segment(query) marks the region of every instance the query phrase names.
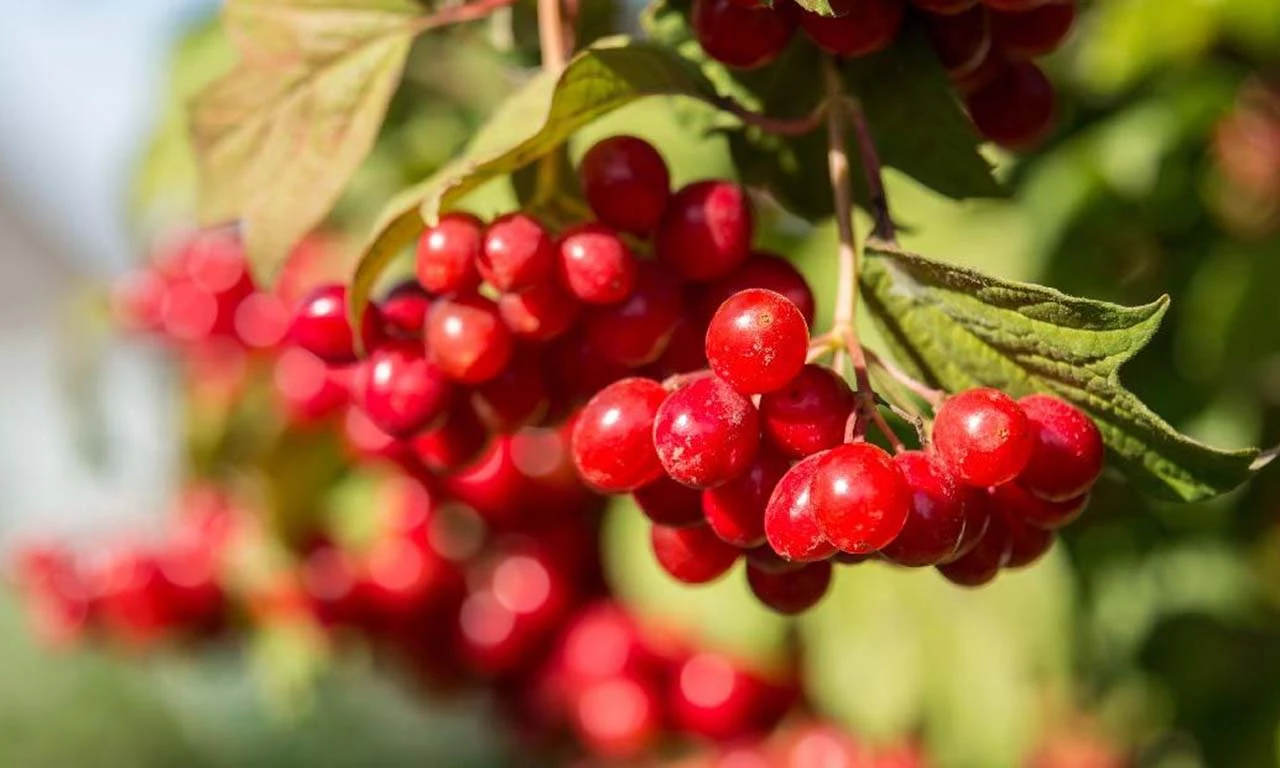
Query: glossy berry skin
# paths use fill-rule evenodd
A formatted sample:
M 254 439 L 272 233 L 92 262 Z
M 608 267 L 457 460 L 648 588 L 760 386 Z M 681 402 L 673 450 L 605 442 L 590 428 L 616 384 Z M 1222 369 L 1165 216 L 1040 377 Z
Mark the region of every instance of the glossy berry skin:
M 676 481 L 693 488 L 710 488 L 733 479 L 746 471 L 756 454 L 759 441 L 758 413 L 750 400 L 716 377 L 705 375 L 670 394 L 658 410 L 653 427 L 653 442 L 664 470 Z
M 483 279 L 499 291 L 508 292 L 517 291 L 544 281 L 552 275 L 556 261 L 556 251 L 553 239 L 536 219 L 524 213 L 511 213 L 493 220 L 485 232 L 477 265 Z
M 1070 32 L 1076 16 L 1076 1 L 1072 0 L 1048 2 L 1020 12 L 991 10 L 990 15 L 993 43 L 1009 58 L 1031 58 L 1046 55 L 1061 46 Z
M 1095 423 L 1081 410 L 1061 399 L 1046 394 L 1034 394 L 1021 398 L 1018 402 L 1028 419 L 1033 441 L 1031 458 L 1019 476 L 1019 483 L 1036 495 L 1049 500 L 1065 501 L 1085 494 L 1100 477 L 1105 457 L 1103 440 Z
M 596 308 L 585 317 L 587 336 L 592 346 L 599 355 L 620 365 L 635 368 L 654 362 L 661 356 L 682 317 L 683 303 L 680 287 L 668 273 L 655 263 L 645 262 L 639 265 L 634 291 L 626 300 L 614 305 Z
M 432 301 L 430 295 L 415 281 L 407 281 L 393 288 L 378 304 L 388 336 L 404 339 L 420 339 Z
M 762 288 L 782 294 L 796 305 L 808 324 L 812 327 L 816 312 L 814 295 L 806 279 L 790 262 L 778 255 L 767 251 L 754 251 L 741 266 L 729 274 L 706 285 L 700 308 L 703 317 L 710 318 L 725 300 L 740 291 L 750 288 Z
M 707 523 L 703 510 L 703 492 L 680 484 L 663 474 L 658 479 L 635 490 L 632 494 L 633 499 L 644 515 L 655 524 L 672 527 L 702 526 Z
M 426 359 L 420 344 L 408 341 L 386 343 L 377 349 L 360 366 L 356 374 L 353 391 L 357 403 L 380 429 L 396 437 L 408 437 L 444 418 L 453 396 L 453 385 L 436 366 Z
M 952 77 L 962 78 L 975 72 L 991 52 L 992 42 L 992 33 L 987 11 L 979 6 L 968 11 L 954 15 L 936 15 L 927 17 L 925 27 L 931 44 L 940 62 Z
M 711 582 L 720 577 L 730 569 L 737 560 L 741 551 L 723 541 L 705 526 L 676 528 L 654 525 L 651 531 L 651 544 L 657 563 L 673 578 L 685 584 L 702 584 Z
M 769 8 L 745 3 L 740 0 L 695 0 L 690 15 L 694 33 L 705 52 L 712 58 L 731 67 L 742 69 L 751 69 L 763 66 L 774 60 L 788 44 L 795 29 L 794 13 L 782 10 L 785 4 Z
M 789 464 L 783 456 L 763 445 L 744 473 L 719 486 L 702 492 L 701 506 L 707 523 L 713 532 L 725 541 L 740 548 L 752 548 L 765 543 L 764 519 L 766 506 L 777 484 L 789 469 Z
M 576 468 L 586 483 L 602 492 L 617 493 L 634 491 L 659 479 L 664 473 L 652 440 L 655 418 L 668 395 L 661 384 L 652 380 L 640 378 L 627 378 L 609 385 L 594 396 L 581 411 L 572 429 L 571 450 Z
M 572 295 L 584 303 L 604 305 L 615 304 L 627 298 L 636 285 L 637 259 L 615 231 L 601 224 L 589 223 L 572 228 L 561 235 L 558 246 L 558 263 L 560 280 Z
M 581 305 L 554 281 L 546 281 L 526 288 L 518 293 L 504 293 L 497 299 L 497 309 L 503 321 L 515 336 L 536 341 L 546 341 L 556 338 L 571 329 L 580 315 Z
M 976 547 L 985 534 L 991 522 L 993 506 L 988 489 L 971 487 L 962 485 L 961 490 L 964 496 L 965 525 L 960 541 L 955 552 L 950 556 L 944 559 L 944 563 L 955 561 L 965 556 Z
M 1026 148 L 1039 142 L 1050 130 L 1054 121 L 1056 96 L 1053 86 L 1040 69 L 1028 62 L 1011 62 L 994 75 L 991 80 L 967 96 L 966 105 L 975 126 L 984 137 L 1007 148 L 1014 149 Z
M 1034 527 L 1049 530 L 1055 530 L 1073 522 L 1081 516 L 1090 500 L 1087 492 L 1079 496 L 1061 501 L 1049 501 L 1036 496 L 1026 490 L 1020 480 L 990 489 L 988 493 L 991 504 L 1009 519 Z
M 831 4 L 838 15 L 834 17 L 825 17 L 812 13 L 800 13 L 800 26 L 816 45 L 831 54 L 847 57 L 860 57 L 887 48 L 896 37 L 904 17 L 904 0 L 837 0 Z
M 468 384 L 478 384 L 496 377 L 508 363 L 513 352 L 514 344 L 510 331 L 502 321 L 493 301 L 478 295 L 472 294 L 437 300 L 428 317 L 425 334 L 426 346 L 429 358 L 453 380 Z
M 808 326 L 795 304 L 781 294 L 762 289 L 747 289 L 732 296 L 721 305 L 709 324 L 706 339 L 706 353 L 711 369 L 721 378 L 744 394 L 761 394 L 781 389 L 793 380 L 805 365 L 809 342 Z
M 549 387 L 545 371 L 536 355 L 532 353 L 517 354 L 497 377 L 475 387 L 471 394 L 472 407 L 483 423 L 494 432 L 508 434 L 522 427 L 537 423 L 546 412 L 550 403 Z
M 776 486 L 766 506 L 765 529 L 768 544 L 781 558 L 793 562 L 814 562 L 827 559 L 836 554 L 836 547 L 828 541 L 819 526 L 811 492 L 815 473 L 824 455 L 816 454 L 799 462 L 789 469 Z
M 974 388 L 949 397 L 937 410 L 933 430 L 933 444 L 937 453 L 956 476 L 963 482 L 976 487 L 999 485 L 1013 480 L 1028 463 L 1034 444 L 1029 422 L 1018 403 L 1000 391 L 989 388 Z
M 692 183 L 679 190 L 669 201 L 656 234 L 655 249 L 659 259 L 683 278 L 690 281 L 709 281 L 729 274 L 746 261 L 749 254 L 754 224 L 750 201 L 745 190 L 739 185 L 724 180 L 706 180 Z
M 347 289 L 341 284 L 328 284 L 316 288 L 303 299 L 292 322 L 290 337 L 293 343 L 331 365 L 347 365 L 357 360 L 357 354 L 352 330 L 347 318 Z M 366 351 L 373 348 L 381 341 L 383 321 L 377 308 L 372 304 L 366 309 L 362 322 L 361 334 Z
M 802 613 L 818 603 L 829 589 L 832 577 L 832 566 L 828 560 L 804 565 L 795 570 L 779 573 L 761 569 L 749 564 L 746 570 L 748 583 L 754 595 L 765 605 L 779 613 L 790 615 Z
M 902 531 L 881 553 L 887 559 L 899 565 L 914 567 L 935 565 L 954 557 L 963 537 L 966 520 L 965 491 L 939 459 L 922 451 L 907 451 L 893 456 L 894 463 L 901 469 L 912 496 L 911 509 Z
M 784 388 L 766 394 L 761 398 L 759 407 L 763 432 L 771 442 L 793 458 L 802 458 L 839 445 L 843 442 L 846 424 L 854 406 L 854 394 L 846 381 L 828 367 L 808 363 Z
M 1004 567 L 1012 569 L 1026 567 L 1037 561 L 1049 551 L 1055 538 L 1052 531 L 1030 525 L 1005 513 L 999 519 L 1008 533 L 1010 542 L 1009 555 Z
M 1001 569 L 1008 564 L 1012 548 L 1012 540 L 1008 529 L 998 517 L 993 517 L 984 535 L 968 553 L 949 563 L 937 566 L 937 570 L 947 579 L 957 585 L 968 587 L 977 587 L 988 583 L 996 577 Z
M 428 469 L 437 473 L 448 474 L 470 464 L 482 454 L 489 441 L 489 433 L 468 402 L 459 398 L 445 415 L 443 421 L 437 426 L 417 434 L 410 443 L 410 449 L 419 462 Z
M 451 213 L 441 217 L 437 225 L 426 229 L 419 240 L 416 256 L 416 273 L 418 281 L 425 290 L 436 295 L 469 292 L 479 287 L 480 277 L 477 266 L 480 257 L 484 231 L 483 223 L 475 216 L 464 213 Z
M 635 136 L 619 135 L 597 142 L 584 156 L 580 166 L 580 179 L 588 203 L 601 222 L 615 229 L 639 235 L 646 234 L 656 229 L 670 195 L 670 175 L 663 156 L 649 143 Z
M 825 452 L 814 474 L 811 492 L 819 527 L 825 537 L 841 551 L 852 554 L 867 554 L 881 549 L 894 540 L 904 526 L 911 507 L 911 494 L 900 469 L 885 451 L 867 442 L 843 445 Z

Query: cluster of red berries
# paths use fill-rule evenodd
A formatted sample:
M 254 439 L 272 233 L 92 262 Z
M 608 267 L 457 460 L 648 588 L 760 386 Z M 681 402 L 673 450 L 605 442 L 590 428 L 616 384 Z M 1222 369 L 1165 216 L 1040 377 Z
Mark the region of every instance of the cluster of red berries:
M 768 65 L 786 48 L 798 27 L 819 48 L 837 56 L 858 57 L 888 48 L 896 38 L 910 9 L 919 15 L 940 60 L 956 86 L 978 131 L 989 140 L 1013 148 L 1027 147 L 1045 136 L 1053 121 L 1056 95 L 1049 81 L 1031 60 L 1059 48 L 1071 29 L 1076 13 L 1076 0 L 831 0 L 835 16 L 823 17 L 784 0 L 766 6 L 757 0 L 695 0 L 691 11 L 692 25 L 700 43 L 709 56 L 731 67 L 747 69 Z

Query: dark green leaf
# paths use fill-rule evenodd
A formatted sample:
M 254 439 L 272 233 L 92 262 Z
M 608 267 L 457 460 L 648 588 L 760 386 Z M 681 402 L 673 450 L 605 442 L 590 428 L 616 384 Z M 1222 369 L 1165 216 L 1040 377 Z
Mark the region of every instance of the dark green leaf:
M 1195 502 L 1232 490 L 1250 476 L 1257 450 L 1223 450 L 1204 445 L 1174 430 L 1120 384 L 1119 369 L 1155 335 L 1168 304 L 1167 296 L 1144 306 L 1127 307 L 1072 297 L 1041 286 L 1003 281 L 886 246 L 869 248 L 862 269 L 862 293 L 893 354 L 908 371 L 951 392 L 977 386 L 994 386 L 1018 397 L 1032 392 L 1050 392 L 1086 410 L 1099 425 L 1114 462 L 1140 487 L 1159 496 Z

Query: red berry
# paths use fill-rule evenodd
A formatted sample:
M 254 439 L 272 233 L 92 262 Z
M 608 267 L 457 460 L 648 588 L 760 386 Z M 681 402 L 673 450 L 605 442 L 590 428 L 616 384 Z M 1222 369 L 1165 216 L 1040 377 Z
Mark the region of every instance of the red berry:
M 771 684 L 742 668 L 730 658 L 720 653 L 704 652 L 688 657 L 674 672 L 669 710 L 676 726 L 689 733 L 720 741 L 728 741 L 770 729 L 782 715 L 794 697 L 793 692 Z
M 434 294 L 461 293 L 473 291 L 479 286 L 480 280 L 477 264 L 480 258 L 483 236 L 483 223 L 476 217 L 466 213 L 452 213 L 441 217 L 437 225 L 424 230 L 417 247 L 416 275 L 419 283 L 428 291 Z
M 764 518 L 766 506 L 776 486 L 789 469 L 787 460 L 775 451 L 762 448 L 744 473 L 719 486 L 702 492 L 702 509 L 709 527 L 726 542 L 743 549 L 759 546 L 765 542 Z
M 641 677 L 615 676 L 594 681 L 583 688 L 577 695 L 572 721 L 580 737 L 591 752 L 599 757 L 615 760 L 633 759 L 643 755 L 662 736 L 663 710 L 658 688 L 651 680 Z
M 1083 411 L 1060 399 L 1049 395 L 1033 394 L 1018 401 L 1028 419 L 1033 439 L 1033 447 L 1030 460 L 1019 476 L 1019 482 L 1031 492 L 1045 499 L 1063 501 L 1073 499 L 1087 492 L 1101 475 L 1104 459 L 1104 444 L 1096 424 Z
M 676 528 L 658 525 L 653 525 L 651 532 L 651 545 L 657 562 L 671 576 L 681 582 L 689 584 L 701 584 L 710 582 L 720 577 L 732 567 L 740 555 L 740 550 L 724 542 L 708 528 L 703 526 Z
M 804 612 L 819 602 L 829 589 L 832 576 L 832 567 L 829 561 L 804 564 L 795 570 L 779 573 L 771 572 L 748 564 L 746 571 L 748 583 L 754 595 L 765 605 L 782 614 L 792 615 Z
M 902 531 L 882 552 L 883 557 L 897 564 L 912 567 L 935 565 L 954 557 L 963 536 L 966 522 L 966 489 L 962 488 L 942 462 L 932 455 L 919 451 L 907 451 L 894 456 L 894 461 L 901 470 L 912 495 L 911 509 Z
M 594 309 L 585 320 L 588 338 L 595 349 L 602 357 L 628 367 L 639 367 L 653 362 L 660 357 L 681 319 L 683 312 L 683 300 L 679 285 L 658 265 L 652 262 L 642 262 L 639 267 L 635 289 L 626 300 L 618 304 Z
M 952 15 L 962 13 L 978 5 L 978 0 L 909 0 L 912 5 L 928 13 L 944 15 Z
M 555 267 L 556 253 L 554 241 L 538 221 L 525 213 L 511 213 L 494 220 L 485 232 L 477 266 L 482 277 L 495 288 L 504 292 L 517 291 L 545 281 L 551 276 Z
M 981 0 L 982 4 L 991 9 L 1012 12 L 1021 12 L 1030 10 L 1047 2 L 1055 2 L 1058 0 Z
M 1001 507 L 1002 514 L 998 519 L 1008 533 L 1010 542 L 1008 559 L 1003 566 L 1007 568 L 1019 568 L 1027 566 L 1039 560 L 1052 546 L 1055 537 L 1052 531 L 1036 527 L 1013 517 Z
M 463 383 L 476 384 L 492 379 L 506 366 L 513 352 L 513 341 L 493 302 L 486 298 L 472 294 L 437 300 L 428 317 L 425 336 L 428 355 L 450 378 Z
M 304 298 L 293 320 L 290 335 L 292 342 L 332 365 L 345 365 L 357 360 L 355 340 L 347 316 L 347 289 L 340 284 L 328 284 L 315 289 Z M 366 350 L 374 348 L 381 340 L 382 319 L 376 305 L 369 304 L 362 319 L 362 339 Z
M 812 327 L 815 317 L 815 300 L 811 289 L 806 279 L 791 263 L 778 255 L 767 251 L 756 251 L 751 253 L 746 262 L 729 274 L 706 285 L 706 290 L 701 302 L 702 317 L 709 319 L 726 299 L 740 291 L 750 288 L 762 288 L 782 294 L 793 302 L 800 310 L 807 323 Z
M 784 559 L 795 562 L 812 562 L 827 559 L 836 553 L 836 547 L 828 541 L 819 528 L 812 495 L 813 478 L 824 454 L 816 454 L 799 462 L 788 471 L 777 484 L 766 506 L 765 529 L 769 546 Z
M 374 351 L 368 359 L 362 362 L 356 374 L 353 389 L 356 402 L 379 428 L 393 436 L 406 437 L 415 434 L 443 417 L 453 396 L 453 386 L 439 369 L 426 359 L 420 344 L 408 340 L 384 344 Z
M 744 3 L 740 0 L 695 0 L 690 15 L 695 35 L 702 47 L 710 57 L 731 67 L 746 69 L 760 67 L 773 61 L 788 44 L 795 29 L 795 14 L 784 10 L 783 4 L 773 8 Z
M 505 324 L 516 336 L 537 341 L 546 341 L 562 335 L 572 327 L 580 313 L 581 305 L 555 282 L 547 281 L 526 288 L 518 293 L 504 293 L 497 299 L 498 310 Z
M 630 249 L 614 231 L 604 225 L 591 223 L 578 226 L 565 232 L 559 240 L 559 272 L 562 282 L 576 298 L 586 303 L 607 305 L 622 301 L 630 295 L 636 284 L 637 262 Z
M 662 155 L 650 143 L 632 136 L 622 135 L 605 139 L 594 145 L 583 157 L 580 168 L 581 181 L 588 203 L 601 222 L 616 229 L 641 235 L 651 232 L 658 224 L 670 194 L 670 175 Z
M 275 361 L 272 382 L 289 418 L 304 423 L 314 422 L 334 414 L 349 401 L 349 393 L 345 381 L 347 369 L 332 369 L 311 353 L 299 348 L 281 350 Z
M 744 394 L 756 394 L 775 391 L 784 387 L 794 379 L 804 366 L 809 344 L 808 327 L 799 309 L 783 295 L 763 289 L 747 289 L 732 296 L 723 303 L 711 320 L 706 337 L 706 352 L 712 371 Z
M 764 434 L 776 445 L 793 458 L 802 458 L 839 445 L 843 442 L 846 424 L 854 406 L 854 395 L 847 382 L 832 370 L 820 365 L 808 364 L 784 388 L 764 394 L 759 407 Z
M 975 548 L 985 534 L 992 517 L 992 504 L 986 489 L 963 486 L 961 488 L 964 498 L 965 526 L 959 543 L 955 552 L 943 562 L 951 562 L 963 557 Z
M 1000 391 L 989 388 L 974 388 L 950 397 L 938 408 L 933 429 L 933 444 L 938 454 L 960 480 L 972 486 L 983 487 L 1002 484 L 1013 480 L 1027 464 L 1034 446 L 1032 434 L 1028 420 L 1017 402 Z
M 734 478 L 746 471 L 756 453 L 759 440 L 758 414 L 752 402 L 717 377 L 708 376 L 698 379 L 670 394 L 658 410 L 653 427 L 653 442 L 664 469 L 676 481 L 695 488 L 710 488 Z
M 546 412 L 550 402 L 550 396 L 546 373 L 539 359 L 532 352 L 516 355 L 497 377 L 477 386 L 472 393 L 471 400 L 473 409 L 482 422 L 494 432 L 509 433 L 538 422 Z
M 811 13 L 800 13 L 800 26 L 816 45 L 831 54 L 848 57 L 859 57 L 887 48 L 896 37 L 904 18 L 904 0 L 837 0 L 831 4 L 838 15 L 834 17 L 826 17 Z
M 459 501 L 473 509 L 490 525 L 498 528 L 509 527 L 523 522 L 526 514 L 536 502 L 536 485 L 520 468 L 515 459 L 512 436 L 496 436 L 477 461 L 442 479 L 446 491 Z
M 933 48 L 943 66 L 953 78 L 962 78 L 975 72 L 984 62 L 991 51 L 992 35 L 987 11 L 979 6 L 968 11 L 954 15 L 931 15 L 926 17 L 926 30 Z
M 1008 529 L 1001 520 L 993 517 L 984 534 L 970 551 L 952 562 L 937 566 L 937 570 L 946 578 L 955 584 L 968 587 L 977 587 L 990 582 L 1008 562 L 1012 549 L 1012 541 Z
M 1055 92 L 1052 85 L 1040 69 L 1028 62 L 1011 62 L 987 83 L 968 95 L 966 105 L 976 128 L 986 138 L 1008 148 L 1019 149 L 1036 144 L 1050 131 L 1055 115 Z
M 1030 58 L 1048 54 L 1060 47 L 1072 28 L 1076 13 L 1076 0 L 1055 0 L 1021 11 L 1002 11 L 993 8 L 990 13 L 993 42 L 1003 53 L 1011 58 Z
M 469 464 L 481 455 L 488 443 L 489 434 L 468 402 L 458 402 L 446 413 L 443 421 L 440 425 L 416 435 L 410 443 L 410 448 L 421 464 L 434 472 L 447 473 L 455 471 Z
M 731 182 L 719 180 L 706 180 L 688 184 L 673 195 L 663 215 L 655 240 L 655 249 L 659 259 L 685 279 L 693 281 L 708 281 L 730 274 L 745 261 L 749 255 L 753 229 L 753 214 L 749 198 L 743 188 Z
M 597 490 L 613 493 L 633 491 L 662 477 L 662 467 L 654 447 L 653 434 L 655 419 L 668 394 L 657 381 L 639 378 L 627 378 L 609 385 L 589 401 L 577 418 L 572 431 L 572 452 L 575 465 L 583 479 Z
M 893 541 L 903 528 L 911 507 L 911 493 L 900 469 L 885 451 L 867 442 L 841 445 L 822 454 L 823 458 L 815 471 L 811 493 L 818 523 L 823 535 L 841 551 L 853 554 L 865 554 L 879 550 Z
M 416 281 L 407 281 L 396 286 L 378 303 L 388 336 L 407 339 L 421 339 L 425 320 L 431 305 L 431 298 Z
M 1060 501 L 1049 501 L 1031 494 L 1019 481 L 992 488 L 989 493 L 992 504 L 1009 518 L 1034 527 L 1050 530 L 1055 530 L 1073 522 L 1081 516 L 1090 500 L 1088 492 L 1076 497 Z
M 703 512 L 702 492 L 675 482 L 665 475 L 634 491 L 632 497 L 643 514 L 655 524 L 673 527 L 704 526 L 707 521 Z

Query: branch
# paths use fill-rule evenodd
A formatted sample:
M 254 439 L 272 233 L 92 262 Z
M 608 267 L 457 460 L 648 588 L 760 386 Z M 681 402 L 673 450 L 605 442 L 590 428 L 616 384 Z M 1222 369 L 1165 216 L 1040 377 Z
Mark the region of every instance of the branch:
M 501 8 L 514 5 L 517 0 L 474 0 L 473 2 L 447 7 L 435 13 L 417 19 L 412 26 L 415 34 L 446 26 L 483 19 Z
M 714 104 L 720 109 L 733 115 L 746 125 L 758 128 L 768 133 L 791 137 L 801 136 L 812 132 L 821 126 L 824 118 L 832 111 L 830 100 L 824 100 L 808 114 L 798 118 L 780 118 L 752 111 L 731 98 L 721 97 L 714 100 Z
M 896 244 L 896 229 L 890 213 L 887 195 L 884 186 L 882 165 L 861 102 L 855 98 L 848 98 L 845 103 L 855 133 L 861 163 L 870 195 L 870 206 L 874 221 L 873 236 L 890 243 Z

